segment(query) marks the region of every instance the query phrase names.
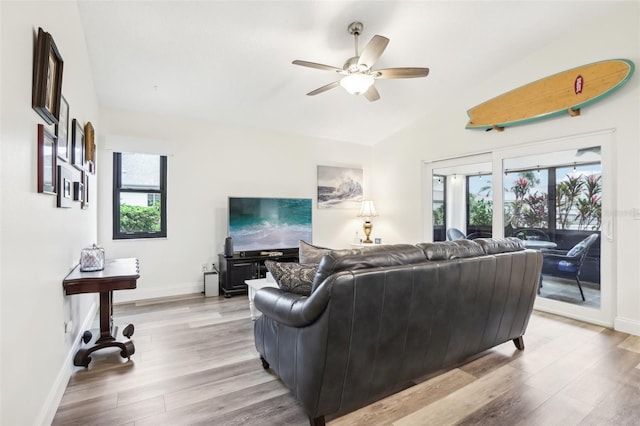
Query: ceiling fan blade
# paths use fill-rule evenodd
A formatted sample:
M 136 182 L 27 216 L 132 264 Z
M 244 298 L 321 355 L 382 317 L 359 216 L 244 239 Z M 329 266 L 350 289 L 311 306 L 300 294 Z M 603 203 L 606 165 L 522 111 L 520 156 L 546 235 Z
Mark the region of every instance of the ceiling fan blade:
M 389 39 L 385 37 L 378 35 L 374 35 L 373 37 L 365 47 L 359 57 L 358 61 L 358 65 L 366 65 L 369 69 L 377 61 L 382 54 L 389 43 Z
M 376 101 L 380 99 L 380 97 L 379 93 L 374 85 L 371 85 L 367 91 L 362 94 L 371 102 Z
M 338 80 L 323 86 L 308 93 L 306 94 L 309 96 L 313 96 L 322 93 L 340 85 L 340 81 Z
M 321 64 L 312 62 L 298 60 L 294 60 L 292 63 L 293 64 L 308 67 L 322 70 L 338 72 L 344 71 L 340 68 L 335 67 L 328 65 Z
M 371 73 L 374 74 L 378 74 L 376 78 L 381 79 L 388 79 L 409 78 L 426 77 L 429 73 L 429 68 L 402 67 L 404 68 L 393 68 L 376 70 Z

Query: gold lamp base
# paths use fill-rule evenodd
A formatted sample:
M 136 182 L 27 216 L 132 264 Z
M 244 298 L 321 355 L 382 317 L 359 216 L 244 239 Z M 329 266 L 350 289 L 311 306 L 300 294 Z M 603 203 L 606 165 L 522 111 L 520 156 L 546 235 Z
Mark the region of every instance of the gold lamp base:
M 364 233 L 366 238 L 363 241 L 363 243 L 372 243 L 374 242 L 370 239 L 370 235 L 372 231 L 372 223 L 368 220 L 364 222 L 363 227 Z

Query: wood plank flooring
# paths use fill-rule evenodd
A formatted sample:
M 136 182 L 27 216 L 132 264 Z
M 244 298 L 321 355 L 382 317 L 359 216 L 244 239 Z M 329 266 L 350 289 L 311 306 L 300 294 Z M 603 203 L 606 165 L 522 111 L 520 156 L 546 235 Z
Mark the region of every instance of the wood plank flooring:
M 117 324 L 134 323 L 136 352 L 129 361 L 121 359 L 117 350 L 95 351 L 88 369 L 75 368 L 53 422 L 58 425 L 308 425 L 307 417 L 300 406 L 272 372 L 263 370 L 253 343 L 253 324 L 249 318 L 247 296 L 204 298 L 201 294 L 115 305 L 114 317 Z M 534 311 L 525 339 L 526 350 L 518 352 L 511 342 L 498 346 L 465 365 L 429 379 L 357 411 L 338 417 L 327 417 L 330 426 L 368 425 L 638 425 L 640 421 L 640 337 Z

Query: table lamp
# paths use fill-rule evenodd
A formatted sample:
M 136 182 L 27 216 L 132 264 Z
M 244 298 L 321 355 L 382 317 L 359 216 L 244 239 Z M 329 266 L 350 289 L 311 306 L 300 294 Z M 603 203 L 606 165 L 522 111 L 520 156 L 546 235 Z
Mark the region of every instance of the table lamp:
M 372 223 L 370 222 L 370 218 L 378 215 L 375 208 L 373 201 L 369 200 L 362 201 L 362 203 L 360 211 L 357 217 L 365 217 L 365 221 L 363 225 L 364 235 L 365 233 L 366 238 L 362 243 L 372 243 L 374 242 L 370 239 L 370 235 L 372 230 Z

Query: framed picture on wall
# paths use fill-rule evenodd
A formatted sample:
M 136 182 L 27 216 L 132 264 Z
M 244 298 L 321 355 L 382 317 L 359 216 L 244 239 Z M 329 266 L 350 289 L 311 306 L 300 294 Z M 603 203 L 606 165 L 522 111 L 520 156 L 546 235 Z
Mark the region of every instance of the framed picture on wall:
M 85 168 L 92 173 L 94 173 L 95 167 L 94 168 L 95 162 L 95 134 L 93 126 L 91 122 L 87 122 L 84 129 L 85 139 Z
M 57 157 L 56 138 L 44 125 L 38 123 L 38 192 L 56 195 L 56 168 L 57 164 L 56 157 Z
M 328 208 L 359 209 L 363 198 L 363 169 L 359 168 L 324 166 L 319 165 L 317 171 L 317 190 L 318 208 Z
M 85 148 L 85 141 L 83 128 L 81 124 L 74 118 L 72 122 L 72 160 L 71 164 L 75 167 L 80 170 L 84 170 Z
M 73 186 L 72 175 L 71 171 L 64 165 L 57 165 L 57 207 L 62 208 L 71 208 L 73 204 Z
M 59 121 L 56 125 L 57 153 L 58 158 L 64 161 L 68 161 L 69 157 L 69 140 L 68 136 L 69 124 L 69 105 L 64 96 L 61 96 L 60 111 Z
M 89 174 L 85 171 L 84 170 L 81 174 L 81 180 L 83 183 L 84 192 L 82 201 L 81 206 L 82 209 L 88 209 L 89 207 L 90 196 L 89 179 Z
M 47 124 L 54 124 L 59 122 L 62 83 L 63 69 L 63 60 L 51 35 L 39 27 L 34 54 L 33 83 L 32 88 L 32 108 L 44 119 Z

